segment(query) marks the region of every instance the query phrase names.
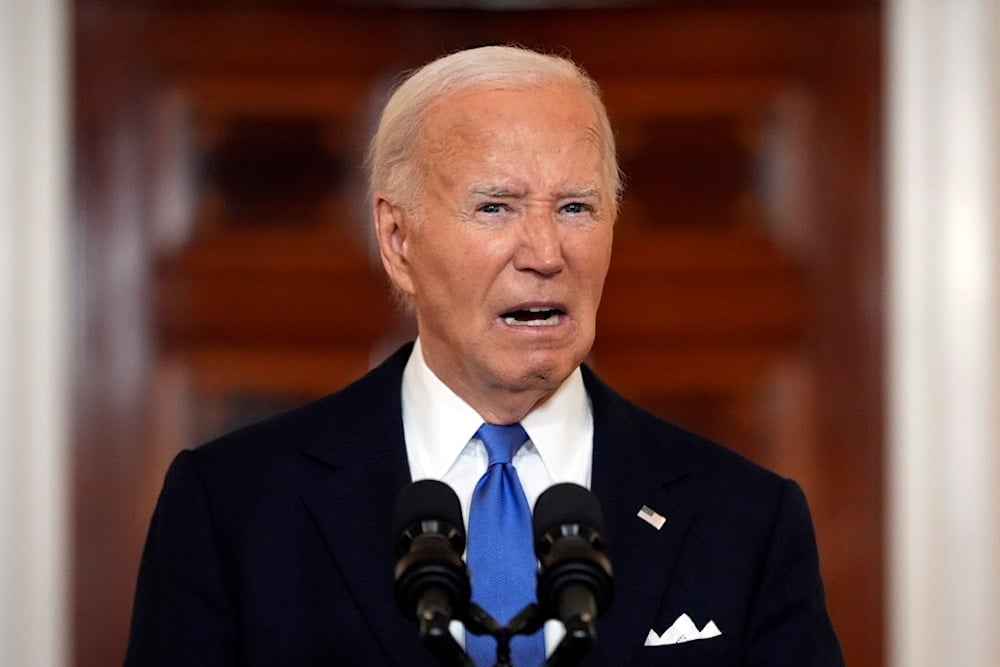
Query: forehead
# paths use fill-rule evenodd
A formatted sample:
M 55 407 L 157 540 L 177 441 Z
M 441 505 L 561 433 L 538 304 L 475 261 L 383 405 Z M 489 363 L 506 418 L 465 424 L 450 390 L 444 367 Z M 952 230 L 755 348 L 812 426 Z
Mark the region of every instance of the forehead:
M 585 93 L 575 84 L 568 82 L 551 83 L 522 89 L 466 88 L 442 97 L 427 110 L 424 121 L 420 147 L 425 156 L 432 159 L 431 167 L 457 160 L 468 161 L 484 165 L 516 159 L 517 163 L 527 165 L 561 159 L 582 168 L 598 167 L 604 155 L 597 114 Z

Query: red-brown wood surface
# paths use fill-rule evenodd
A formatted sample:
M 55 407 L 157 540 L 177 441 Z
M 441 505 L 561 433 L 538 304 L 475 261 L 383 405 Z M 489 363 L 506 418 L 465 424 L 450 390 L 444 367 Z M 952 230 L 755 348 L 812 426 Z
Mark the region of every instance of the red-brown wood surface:
M 601 82 L 617 133 L 628 184 L 591 364 L 611 383 L 640 404 L 707 434 L 803 483 L 814 514 L 831 612 L 851 666 L 882 663 L 882 453 L 879 165 L 879 12 L 869 2 L 781 3 L 690 2 L 665 9 L 546 10 L 537 12 L 334 10 L 312 3 L 201 3 L 214 9 L 182 9 L 177 3 L 78 3 L 76 95 L 78 286 L 78 399 L 75 458 L 75 664 L 104 665 L 121 662 L 142 539 L 167 464 L 176 452 L 218 432 L 340 386 L 357 376 L 413 332 L 395 310 L 371 248 L 360 162 L 375 110 L 398 72 L 465 45 L 512 41 L 571 54 Z

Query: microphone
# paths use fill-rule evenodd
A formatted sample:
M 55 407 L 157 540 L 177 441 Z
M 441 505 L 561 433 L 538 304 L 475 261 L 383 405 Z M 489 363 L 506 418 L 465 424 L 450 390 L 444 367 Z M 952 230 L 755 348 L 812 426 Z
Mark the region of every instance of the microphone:
M 611 563 L 604 552 L 603 518 L 596 496 L 584 487 L 569 482 L 551 486 L 540 495 L 535 505 L 533 519 L 535 550 L 541 565 L 538 577 L 538 601 L 547 617 L 560 619 L 566 627 L 567 635 L 557 651 L 580 656 L 588 650 L 596 635 L 594 623 L 598 615 L 605 613 L 610 606 L 613 595 Z
M 447 626 L 452 619 L 462 619 L 467 613 L 471 592 L 467 568 L 461 557 L 466 539 L 460 503 L 454 491 L 444 482 L 426 479 L 409 484 L 397 494 L 393 518 L 393 533 L 396 537 L 395 596 L 397 607 L 406 617 L 418 620 L 421 636 L 429 643 L 448 643 L 452 640 Z

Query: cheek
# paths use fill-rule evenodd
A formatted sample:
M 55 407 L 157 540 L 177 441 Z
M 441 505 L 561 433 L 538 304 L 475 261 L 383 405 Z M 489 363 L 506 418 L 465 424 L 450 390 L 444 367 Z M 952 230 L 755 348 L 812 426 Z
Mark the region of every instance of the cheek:
M 483 256 L 475 254 L 471 249 L 453 244 L 437 254 L 429 265 L 423 286 L 426 298 L 435 303 L 435 307 L 446 319 L 470 322 L 471 317 L 483 309 L 488 292 L 488 274 Z
M 432 231 L 429 226 L 412 239 L 412 262 L 417 280 L 426 293 L 426 297 L 434 299 L 443 297 L 453 292 L 456 285 L 460 283 L 464 268 L 461 264 L 462 253 L 453 242 L 448 242 L 448 235 Z
M 611 253 L 611 238 L 599 235 L 595 235 L 581 240 L 576 249 L 577 264 L 581 273 L 580 279 L 589 291 L 600 294 L 610 265 Z

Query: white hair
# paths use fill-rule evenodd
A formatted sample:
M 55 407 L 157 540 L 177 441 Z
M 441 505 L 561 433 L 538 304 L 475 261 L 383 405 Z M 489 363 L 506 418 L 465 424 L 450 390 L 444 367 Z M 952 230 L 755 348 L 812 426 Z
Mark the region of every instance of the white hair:
M 485 46 L 456 52 L 433 61 L 411 73 L 396 89 L 384 107 L 378 127 L 369 147 L 367 165 L 371 192 L 386 190 L 410 205 L 417 203 L 418 192 L 413 191 L 419 182 L 416 156 L 425 115 L 434 102 L 446 96 L 471 87 L 488 87 L 510 90 L 524 89 L 550 82 L 565 82 L 578 85 L 590 102 L 597 116 L 604 160 L 606 182 L 612 190 L 616 206 L 622 187 L 622 180 L 617 161 L 613 132 L 597 85 L 584 70 L 567 58 L 544 54 L 518 46 Z

